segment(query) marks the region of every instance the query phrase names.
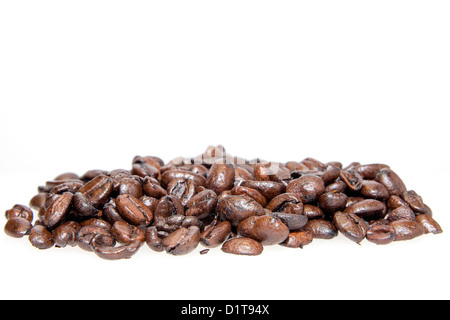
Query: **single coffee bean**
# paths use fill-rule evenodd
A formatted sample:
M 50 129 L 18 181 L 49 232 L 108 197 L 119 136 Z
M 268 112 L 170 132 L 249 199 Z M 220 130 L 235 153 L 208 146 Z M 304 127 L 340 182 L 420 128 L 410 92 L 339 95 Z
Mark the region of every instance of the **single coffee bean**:
M 118 221 L 114 223 L 111 229 L 111 235 L 115 238 L 116 242 L 123 244 L 130 244 L 135 241 L 142 242 L 145 240 L 145 231 L 135 226 L 130 224 L 125 221 Z
M 196 186 L 193 180 L 174 179 L 168 184 L 167 189 L 168 193 L 178 198 L 183 206 L 195 195 Z
M 311 174 L 307 174 L 291 181 L 286 188 L 286 192 L 299 194 L 303 203 L 311 203 L 315 201 L 325 190 L 325 184 L 321 177 Z
M 176 197 L 171 195 L 167 195 L 160 199 L 157 205 L 154 213 L 155 219 L 156 220 L 163 218 L 166 218 L 172 215 L 184 215 L 184 210 L 183 205 L 182 205 L 180 200 Z
M 364 180 L 362 183 L 362 188 L 360 192 L 364 197 L 378 200 L 385 201 L 389 198 L 389 193 L 385 186 L 378 182 L 371 180 Z
M 346 205 L 347 201 L 348 198 L 346 194 L 338 192 L 327 192 L 329 193 L 324 193 L 319 196 L 318 201 L 319 206 L 323 211 L 324 212 L 328 214 L 333 213 L 337 211 L 344 210 Z
M 383 217 L 386 213 L 386 206 L 383 202 L 376 200 L 371 199 L 367 199 L 356 203 L 348 207 L 343 211 L 346 213 L 352 213 L 357 215 L 366 220 L 379 219 Z
M 395 241 L 409 240 L 422 235 L 425 233 L 425 229 L 423 225 L 420 223 L 416 221 L 407 220 L 405 219 L 400 219 L 402 220 L 397 220 L 390 223 L 389 226 L 394 227 L 396 236 Z
M 322 239 L 331 239 L 337 236 L 338 235 L 338 231 L 334 224 L 326 220 L 322 219 L 312 219 L 314 220 L 309 220 L 307 224 L 303 227 L 303 229 L 311 232 L 313 236 L 313 238 Z
M 126 177 L 126 178 L 121 179 L 118 190 L 120 195 L 121 194 L 130 194 L 136 197 L 136 198 L 140 198 L 144 194 L 142 185 L 139 181 L 135 179 L 130 177 Z
M 340 173 L 340 177 L 344 182 L 350 190 L 355 191 L 355 192 L 361 190 L 363 186 L 362 181 L 363 183 L 363 178 L 356 171 L 350 170 L 341 170 Z
M 267 201 L 265 197 L 258 191 L 252 188 L 240 186 L 236 186 L 231 190 L 231 194 L 234 195 L 240 195 L 247 196 L 253 199 L 258 202 L 261 206 L 265 207 L 267 205 Z
M 361 218 L 355 214 L 349 213 L 344 213 L 339 211 L 334 214 L 333 221 L 335 225 L 342 234 L 351 240 L 359 244 L 366 237 L 366 233 L 368 229 L 368 223 Z
M 138 251 L 142 244 L 142 242 L 136 241 L 126 245 L 116 246 L 109 246 L 104 244 L 103 236 L 97 234 L 91 241 L 90 246 L 96 255 L 103 259 L 112 260 L 128 259 L 132 257 Z
M 92 251 L 91 242 L 93 238 L 97 236 L 101 236 L 101 238 L 97 239 L 97 243 L 100 243 L 104 246 L 108 246 L 113 247 L 116 242 L 114 238 L 109 232 L 110 231 L 98 226 L 89 225 L 81 227 L 77 234 L 77 238 L 76 240 L 79 247 L 87 251 Z
M 313 235 L 311 231 L 305 230 L 298 230 L 300 231 L 296 231 L 290 232 L 288 238 L 283 242 L 279 244 L 286 247 L 295 248 L 303 248 L 303 246 L 310 244 L 313 240 Z
M 5 225 L 4 229 L 5 233 L 11 237 L 17 238 L 21 238 L 26 235 L 30 234 L 32 227 L 31 223 L 27 219 L 20 217 L 13 217 L 9 218 Z
M 81 225 L 74 221 L 68 221 L 58 226 L 58 227 L 52 231 L 53 235 L 54 242 L 56 247 L 62 248 L 68 245 L 73 247 L 77 245 L 77 232 L 81 229 Z
M 164 188 L 167 188 L 168 185 L 172 180 L 177 179 L 188 180 L 186 179 L 192 180 L 198 186 L 205 186 L 206 184 L 206 178 L 203 176 L 189 171 L 183 170 L 170 170 L 165 172 L 164 172 L 161 177 L 161 183 Z
M 206 180 L 206 187 L 218 194 L 226 190 L 232 190 L 235 178 L 235 171 L 232 165 L 228 164 L 219 164 L 217 163 L 212 165 L 209 171 L 208 176 Z
M 295 214 L 299 215 L 303 213 L 303 204 L 300 195 L 292 193 L 286 193 L 279 195 L 272 199 L 265 208 L 273 212 L 279 212 Z
M 441 227 L 432 217 L 427 214 L 420 214 L 416 217 L 416 221 L 420 223 L 424 228 L 425 233 L 429 233 L 438 234 L 443 232 L 442 228 Z
M 47 249 L 53 247 L 54 243 L 53 237 L 52 233 L 45 228 L 45 226 L 41 225 L 35 225 L 31 230 L 29 236 L 29 240 L 31 244 L 35 247 L 39 249 Z
M 160 172 L 157 167 L 154 166 L 148 163 L 133 163 L 131 172 L 133 175 L 137 175 L 144 178 L 148 176 L 155 178 L 159 178 Z
M 381 245 L 385 245 L 395 241 L 396 235 L 395 229 L 391 226 L 382 224 L 375 224 L 368 229 L 366 235 L 366 239 L 371 242 Z
M 238 234 L 244 237 L 247 237 L 255 239 L 263 245 L 271 245 L 278 244 L 282 242 L 288 237 L 289 233 L 289 228 L 279 219 L 273 216 L 264 215 L 262 216 L 253 216 L 246 219 L 239 223 L 237 227 Z
M 309 219 L 307 220 L 316 219 L 320 219 L 325 217 L 325 215 L 323 211 L 317 206 L 306 204 L 304 206 L 303 215 L 304 215 Z
M 227 240 L 231 232 L 231 224 L 227 221 L 223 221 L 215 225 L 211 225 L 205 228 L 205 229 L 201 234 L 200 240 L 204 246 L 211 248 L 217 247 Z
M 227 241 L 223 244 L 221 249 L 223 252 L 238 255 L 246 255 L 251 256 L 260 255 L 263 250 L 263 246 L 257 241 L 253 239 L 249 238 L 241 237 L 236 237 L 238 238 L 233 238 Z
M 406 187 L 404 183 L 400 177 L 392 170 L 390 169 L 385 168 L 380 170 L 376 177 L 376 181 L 384 185 L 388 191 L 390 196 L 391 195 L 395 195 L 399 196 L 406 191 Z
M 177 255 L 184 255 L 189 253 L 193 251 L 197 246 L 200 240 L 200 230 L 197 226 L 192 226 L 188 228 L 182 227 L 171 234 L 162 241 L 163 247 L 166 252 L 170 254 Z
M 202 219 L 208 217 L 216 208 L 218 202 L 218 198 L 215 192 L 211 190 L 207 189 L 192 197 L 185 205 L 186 209 L 185 216 L 193 216 Z
M 115 201 L 116 207 L 123 219 L 132 224 L 138 226 L 146 226 L 150 224 L 153 218 L 153 214 L 150 209 L 143 204 L 139 199 L 129 194 L 119 195 Z
M 36 210 L 39 210 L 44 207 L 45 201 L 47 197 L 48 193 L 44 192 L 42 192 L 37 194 L 30 200 L 29 205 L 30 207 Z
M 113 180 L 105 175 L 100 175 L 87 182 L 84 186 L 77 191 L 84 195 L 89 203 L 93 206 L 98 209 L 108 201 L 111 194 L 113 190 Z
M 405 206 L 410 206 L 399 196 L 393 195 L 389 197 L 386 204 L 389 209 L 394 209 L 398 207 Z
M 164 249 L 162 243 L 162 239 L 161 239 L 155 226 L 152 226 L 145 229 L 145 241 L 150 249 L 154 250 L 152 251 L 160 252 L 164 251 Z
M 288 227 L 290 231 L 297 230 L 303 227 L 308 222 L 308 218 L 305 215 L 301 214 L 296 214 L 281 212 L 275 212 L 271 213 L 271 215 L 279 219 Z
M 16 217 L 24 218 L 30 222 L 34 221 L 33 220 L 33 211 L 28 207 L 24 205 L 19 204 L 15 204 L 11 209 L 5 211 L 5 215 L 6 219 L 10 219 Z
M 280 182 L 270 181 L 245 180 L 241 182 L 240 186 L 246 187 L 254 189 L 258 191 L 269 201 L 271 200 L 278 195 L 286 191 L 286 185 Z
M 45 211 L 43 218 L 43 223 L 47 228 L 52 229 L 64 221 L 67 217 L 71 203 L 73 198 L 73 194 L 69 192 L 64 192 L 63 194 L 55 199 Z
M 364 165 L 360 165 L 356 167 L 356 171 L 360 174 L 362 178 L 366 179 L 371 180 L 375 179 L 380 170 L 385 169 L 389 169 L 389 166 L 385 164 L 368 164 Z
M 427 209 L 425 205 L 421 196 L 417 194 L 414 190 L 410 190 L 405 192 L 401 195 L 403 200 L 407 203 L 412 210 L 418 214 L 425 213 L 426 213 Z
M 404 219 L 415 221 L 416 220 L 416 216 L 414 212 L 412 211 L 408 205 L 404 205 L 406 206 L 401 206 L 394 209 L 388 214 L 387 218 L 389 221 L 393 221 L 397 220 Z
M 227 197 L 220 200 L 217 206 L 217 211 L 221 219 L 230 221 L 232 226 L 236 226 L 242 221 L 249 217 L 256 215 L 261 215 L 265 213 L 261 205 L 251 198 L 244 196 L 234 196 L 232 195 Z

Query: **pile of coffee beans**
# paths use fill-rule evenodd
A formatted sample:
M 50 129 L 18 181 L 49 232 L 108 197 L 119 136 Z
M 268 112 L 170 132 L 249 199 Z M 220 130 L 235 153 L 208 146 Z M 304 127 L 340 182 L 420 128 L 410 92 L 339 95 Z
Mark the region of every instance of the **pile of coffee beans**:
M 155 156 L 135 156 L 130 170 L 91 170 L 80 176 L 74 173 L 64 173 L 38 187 L 38 193 L 30 201 L 28 206 L 18 204 L 6 211 L 5 233 L 16 238 L 27 236 L 32 245 L 40 249 L 55 247 L 78 246 L 105 259 L 124 259 L 133 256 L 144 243 L 152 250 L 177 255 L 189 254 L 200 244 L 208 248 L 221 247 L 223 252 L 241 255 L 260 255 L 266 245 L 279 245 L 292 248 L 301 248 L 316 239 L 332 239 L 339 233 L 358 244 L 365 239 L 376 244 L 385 245 L 394 241 L 409 240 L 426 233 L 441 233 L 442 229 L 432 216 L 432 211 L 415 191 L 407 189 L 401 178 L 387 164 L 362 164 L 355 162 L 345 167 L 338 161 L 323 163 L 313 158 L 283 163 L 270 162 L 259 159 L 249 160 L 229 155 L 222 146 L 211 147 L 195 158 L 177 158 L 167 163 Z M 33 209 L 37 211 L 37 219 L 33 222 Z M 205 255 L 209 248 L 200 252 Z

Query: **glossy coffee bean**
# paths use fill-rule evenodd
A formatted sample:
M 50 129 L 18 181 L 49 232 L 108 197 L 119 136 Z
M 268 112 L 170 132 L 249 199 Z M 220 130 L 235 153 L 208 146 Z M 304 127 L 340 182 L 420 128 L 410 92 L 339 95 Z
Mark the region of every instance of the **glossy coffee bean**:
M 296 231 L 290 232 L 288 238 L 279 245 L 281 245 L 286 247 L 295 248 L 303 248 L 303 246 L 310 244 L 313 240 L 313 235 L 311 231 L 305 230 L 298 230 L 300 231 Z
M 312 219 L 314 220 L 309 220 L 307 224 L 303 227 L 303 229 L 311 232 L 313 237 L 313 238 L 322 239 L 331 239 L 337 236 L 338 235 L 338 231 L 334 224 L 332 222 L 322 219 Z
M 360 191 L 361 195 L 362 195 L 367 198 L 385 201 L 389 198 L 389 193 L 385 186 L 378 182 L 371 180 L 364 180 L 362 183 L 362 187 Z
M 200 239 L 202 244 L 207 247 L 212 248 L 216 247 L 220 245 L 227 240 L 231 232 L 231 224 L 227 221 L 223 221 L 215 225 L 211 225 L 205 228 L 205 230 L 201 233 L 201 237 Z
M 416 217 L 416 221 L 420 223 L 424 228 L 425 233 L 429 233 L 438 234 L 443 232 L 442 228 L 441 227 L 437 221 L 433 219 L 430 215 L 426 214 L 420 214 Z
M 311 203 L 315 201 L 325 190 L 325 184 L 321 177 L 311 174 L 307 174 L 291 181 L 286 188 L 286 192 L 299 194 L 303 203 Z
M 222 220 L 228 220 L 232 226 L 236 226 L 242 221 L 251 216 L 260 215 L 264 214 L 264 211 L 261 205 L 251 198 L 244 196 L 234 196 L 232 195 L 222 199 L 217 206 L 217 211 Z
M 68 245 L 73 247 L 77 245 L 77 232 L 81 229 L 81 225 L 74 221 L 67 221 L 59 226 L 53 230 L 53 236 L 54 242 L 56 247 L 64 248 Z
M 422 235 L 425 233 L 425 229 L 423 225 L 417 221 L 413 221 L 405 219 L 400 219 L 402 220 L 397 220 L 390 223 L 389 222 L 389 226 L 393 227 L 395 231 L 396 236 L 395 241 L 410 240 L 417 237 Z
M 51 204 L 46 208 L 45 213 L 43 217 L 43 222 L 46 227 L 50 229 L 54 228 L 61 223 L 67 218 L 71 204 L 72 204 L 73 194 L 69 192 L 66 192 L 61 195 L 53 200 Z
M 282 242 L 288 237 L 289 233 L 289 229 L 280 219 L 273 216 L 265 215 L 261 216 L 254 216 L 250 217 L 239 223 L 237 227 L 238 234 L 243 237 L 247 237 L 255 239 L 263 245 L 271 245 L 278 244 Z
M 409 206 L 405 205 L 406 206 L 401 206 L 394 209 L 389 213 L 387 218 L 389 221 L 393 221 L 397 220 L 404 219 L 415 221 L 416 220 L 416 216 Z
M 226 190 L 230 190 L 233 188 L 235 176 L 235 172 L 233 166 L 228 164 L 213 164 L 210 169 L 206 181 L 206 187 L 213 191 L 217 194 L 219 194 Z
M 31 230 L 29 236 L 29 240 L 31 244 L 35 247 L 39 249 L 48 249 L 54 246 L 54 242 L 52 233 L 45 228 L 45 226 L 41 225 L 35 225 Z
M 257 241 L 253 239 L 249 238 L 241 237 L 236 237 L 238 238 L 233 238 L 229 240 L 223 244 L 221 249 L 223 252 L 238 255 L 244 255 L 251 256 L 260 255 L 263 250 L 263 246 Z
M 79 247 L 87 251 L 92 251 L 91 242 L 93 238 L 98 236 L 97 243 L 99 245 L 113 247 L 116 242 L 114 238 L 110 233 L 110 231 L 104 228 L 97 226 L 90 225 L 86 225 L 81 227 L 77 234 L 77 238 L 76 240 Z
M 207 189 L 192 197 L 185 205 L 186 209 L 185 216 L 193 216 L 202 219 L 208 217 L 216 208 L 218 202 L 218 198 L 215 192 L 211 190 Z
M 395 229 L 391 226 L 383 224 L 377 224 L 372 226 L 367 230 L 366 237 L 367 240 L 376 244 L 383 245 L 385 245 L 395 241 L 396 235 Z
M 115 201 L 116 207 L 122 218 L 131 224 L 138 226 L 146 226 L 150 224 L 153 218 L 153 214 L 150 209 L 146 206 L 137 198 L 129 194 L 119 195 Z
M 280 182 L 270 181 L 245 180 L 241 182 L 240 186 L 246 187 L 254 189 L 258 191 L 265 197 L 268 202 L 278 195 L 286 191 L 286 185 Z
M 113 260 L 128 259 L 135 255 L 141 246 L 143 242 L 135 241 L 129 244 L 118 246 L 113 246 L 105 245 L 102 235 L 97 235 L 90 241 L 90 246 L 96 255 L 103 259 L 109 260 Z
M 115 238 L 116 242 L 123 244 L 130 244 L 135 241 L 139 242 L 143 242 L 145 239 L 145 231 L 135 226 L 130 224 L 125 221 L 118 221 L 114 223 L 111 229 L 111 235 Z
M 189 253 L 195 249 L 200 241 L 200 229 L 196 226 L 192 226 L 188 228 L 182 227 L 168 235 L 162 242 L 163 247 L 166 252 L 173 255 L 184 255 Z
M 340 172 L 340 176 L 341 180 L 345 183 L 348 189 L 354 191 L 358 191 L 362 189 L 363 185 L 363 179 L 358 172 L 351 170 L 341 170 Z
M 340 211 L 335 213 L 333 217 L 333 221 L 339 232 L 351 240 L 359 244 L 363 240 L 365 239 L 369 224 L 361 218 L 355 214 L 351 213 L 344 213 Z
M 32 227 L 31 223 L 27 219 L 20 217 L 13 217 L 9 218 L 5 225 L 4 230 L 7 235 L 11 237 L 17 238 L 21 238 L 26 235 L 30 234 Z
M 158 203 L 155 210 L 154 214 L 155 220 L 157 220 L 161 218 L 166 218 L 173 215 L 184 215 L 184 210 L 183 206 L 180 201 L 177 197 L 170 195 L 161 198 Z
M 347 201 L 348 198 L 346 194 L 339 192 L 326 192 L 328 193 L 324 193 L 319 196 L 318 201 L 319 206 L 323 211 L 324 212 L 329 214 L 337 211 L 344 210 L 346 205 Z
M 386 206 L 383 202 L 376 200 L 371 199 L 367 199 L 356 203 L 348 207 L 343 211 L 346 213 L 352 213 L 357 215 L 366 220 L 379 219 L 383 217 L 386 213 Z
M 153 251 L 160 252 L 164 251 L 164 250 L 161 237 L 159 236 L 158 231 L 155 226 L 152 226 L 145 229 L 145 241 L 149 248 L 153 250 Z
M 402 199 L 406 202 L 413 211 L 419 214 L 424 213 L 426 213 L 427 209 L 425 205 L 421 196 L 417 194 L 414 190 L 408 190 L 410 191 L 406 191 L 401 195 Z
M 406 190 L 406 186 L 402 180 L 394 171 L 390 169 L 385 168 L 380 170 L 376 177 L 376 181 L 384 185 L 388 191 L 390 196 L 391 195 L 395 195 L 399 196 L 403 194 Z
M 247 196 L 253 199 L 258 202 L 261 206 L 265 207 L 267 205 L 267 201 L 265 197 L 258 191 L 252 188 L 240 186 L 236 186 L 231 190 L 231 194 L 234 195 L 240 195 Z
M 19 204 L 15 204 L 11 209 L 5 211 L 5 216 L 8 220 L 12 218 L 17 217 L 23 218 L 29 221 L 30 222 L 32 222 L 33 218 L 33 211 L 28 207 L 24 205 Z

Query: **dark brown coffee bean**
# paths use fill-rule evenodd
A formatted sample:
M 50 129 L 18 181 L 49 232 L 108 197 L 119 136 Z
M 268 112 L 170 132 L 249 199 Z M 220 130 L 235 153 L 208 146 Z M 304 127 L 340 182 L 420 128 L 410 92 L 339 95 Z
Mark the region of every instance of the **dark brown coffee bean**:
M 115 238 L 116 242 L 123 244 L 129 244 L 136 241 L 141 242 L 145 241 L 145 232 L 141 229 L 124 221 L 118 221 L 111 227 L 111 235 Z
M 36 210 L 39 210 L 44 207 L 45 201 L 47 197 L 48 193 L 44 192 L 42 192 L 37 194 L 30 200 L 29 205 L 30 207 Z
M 61 223 L 64 222 L 68 215 L 71 204 L 73 198 L 73 194 L 69 192 L 62 193 L 62 195 L 55 199 L 45 211 L 43 218 L 43 223 L 47 228 L 52 229 Z
M 231 194 L 234 195 L 240 195 L 247 196 L 253 199 L 258 202 L 261 206 L 265 207 L 267 205 L 267 201 L 265 197 L 258 191 L 252 188 L 240 186 L 236 186 L 231 190 Z
M 163 188 L 162 188 L 157 180 L 153 178 L 149 177 L 145 177 L 143 183 L 143 190 L 147 196 L 154 197 L 154 198 L 159 199 L 167 195 L 167 191 Z
M 196 186 L 193 180 L 188 180 L 190 179 L 185 180 L 179 179 L 174 179 L 168 184 L 167 189 L 168 194 L 172 195 L 178 198 L 183 206 L 195 195 Z
M 93 217 L 98 216 L 99 212 L 99 210 L 92 205 L 86 195 L 79 192 L 78 192 L 74 194 L 73 199 L 73 206 L 76 211 L 76 215 L 82 217 Z
M 211 190 L 207 189 L 192 197 L 186 204 L 186 213 L 185 211 L 186 216 L 194 216 L 200 219 L 206 218 L 208 216 L 214 211 L 216 207 L 218 202 L 218 198 L 215 192 Z
M 114 237 L 110 234 L 109 230 L 107 230 L 101 227 L 92 225 L 87 225 L 81 227 L 77 234 L 77 238 L 76 240 L 79 247 L 87 251 L 92 251 L 91 242 L 94 237 L 98 236 L 102 237 L 97 240 L 97 244 L 101 244 L 104 246 L 108 246 L 112 247 L 116 244 Z
M 30 243 L 35 247 L 39 249 L 47 249 L 53 247 L 54 243 L 53 237 L 52 233 L 45 228 L 45 226 L 41 225 L 37 225 L 32 228 L 30 232 L 29 239 Z
M 325 215 L 322 210 L 318 207 L 313 205 L 305 204 L 304 206 L 303 215 L 304 215 L 309 219 L 307 220 L 316 219 L 320 219 L 325 217 Z
M 348 207 L 343 211 L 346 213 L 353 213 L 366 220 L 378 219 L 383 218 L 386 213 L 386 206 L 383 202 L 376 200 L 371 199 L 367 199 L 356 203 Z
M 287 226 L 290 231 L 297 230 L 303 227 L 308 222 L 308 218 L 305 216 L 301 214 L 296 214 L 281 212 L 273 212 L 272 215 L 273 216 L 279 219 Z
M 303 203 L 311 203 L 315 201 L 325 190 L 325 185 L 323 179 L 315 175 L 307 174 L 291 181 L 286 188 L 286 192 L 291 193 L 295 193 L 299 194 Z
M 389 213 L 387 218 L 389 221 L 393 221 L 397 220 L 404 219 L 415 221 L 416 217 L 414 213 L 410 208 L 410 207 L 406 205 L 407 206 L 401 206 L 394 209 Z
M 185 170 L 170 170 L 165 172 L 164 172 L 161 177 L 161 182 L 162 186 L 166 188 L 171 181 L 175 179 L 189 180 L 193 180 L 196 185 L 199 186 L 205 186 L 206 184 L 206 179 L 204 176 Z
M 66 192 L 75 193 L 80 189 L 83 187 L 84 183 L 81 181 L 75 180 L 71 180 L 73 181 L 67 181 L 63 183 L 56 186 L 49 191 L 50 194 L 61 194 Z
M 380 170 L 376 177 L 376 181 L 384 185 L 388 191 L 390 195 L 395 195 L 399 196 L 407 190 L 405 185 L 401 178 L 392 170 L 390 169 L 385 168 Z
M 104 175 L 100 175 L 87 182 L 84 186 L 78 190 L 78 193 L 85 195 L 89 203 L 93 206 L 98 209 L 102 206 L 108 201 L 111 194 L 113 190 L 113 184 L 112 179 Z
M 246 180 L 241 182 L 240 186 L 247 187 L 254 189 L 258 191 L 269 201 L 286 190 L 286 186 L 282 183 L 273 181 L 262 181 L 250 180 Z
M 112 225 L 117 221 L 122 221 L 123 219 L 117 209 L 115 205 L 115 200 L 113 199 L 104 205 L 101 218 L 106 221 L 111 225 Z
M 366 235 L 366 239 L 371 242 L 381 245 L 385 245 L 390 243 L 394 241 L 396 236 L 395 230 L 392 226 L 380 224 L 378 224 L 370 227 L 367 231 Z
M 130 194 L 137 198 L 139 198 L 143 196 L 143 188 L 140 182 L 134 178 L 128 177 L 126 178 L 121 179 L 119 186 L 119 194 Z
M 405 192 L 401 195 L 402 199 L 406 202 L 413 211 L 419 214 L 424 213 L 426 213 L 427 209 L 425 205 L 421 196 L 417 194 L 414 190 L 410 190 Z
M 350 170 L 341 170 L 340 173 L 340 178 L 344 181 L 348 188 L 349 189 L 353 191 L 357 191 L 361 190 L 363 186 L 362 181 L 363 183 L 363 178 L 356 171 Z
M 394 209 L 403 206 L 410 206 L 399 196 L 393 195 L 389 197 L 386 204 L 389 209 Z
M 438 234 L 443 232 L 442 228 L 441 227 L 432 217 L 427 214 L 420 214 L 416 217 L 416 221 L 420 223 L 424 228 L 425 233 L 429 233 Z
M 161 218 L 166 218 L 172 215 L 184 215 L 184 210 L 183 205 L 182 205 L 180 200 L 174 196 L 170 195 L 161 198 L 156 207 L 154 214 L 155 220 L 157 220 Z
M 133 175 L 137 175 L 144 178 L 148 176 L 155 178 L 158 178 L 160 174 L 160 171 L 154 166 L 148 163 L 133 163 L 131 172 Z
M 280 195 L 279 195 L 272 199 L 265 208 L 273 212 L 281 212 L 301 215 L 303 212 L 303 204 L 300 195 L 292 193 L 285 193 Z
M 366 233 L 368 229 L 368 223 L 358 216 L 354 214 L 350 213 L 344 213 L 339 211 L 334 214 L 333 221 L 335 225 L 342 234 L 351 240 L 359 244 L 366 237 Z
M 54 178 L 53 180 L 57 181 L 73 179 L 80 179 L 80 176 L 79 178 L 78 174 L 71 172 L 65 172 L 67 173 L 63 173 Z
M 200 240 L 204 246 L 211 248 L 217 247 L 227 240 L 231 232 L 231 224 L 227 221 L 223 221 L 215 225 L 211 225 L 205 228 L 205 229 L 201 234 Z
M 138 226 L 145 226 L 150 224 L 153 218 L 153 214 L 150 209 L 143 204 L 139 199 L 129 194 L 119 195 L 115 201 L 116 207 L 123 219 L 132 224 Z
M 319 206 L 323 211 L 324 212 L 329 214 L 337 211 L 344 210 L 346 205 L 347 201 L 348 198 L 346 194 L 337 192 L 330 192 L 328 193 L 324 193 L 319 196 L 318 201 Z
M 361 175 L 362 178 L 371 180 L 375 179 L 380 170 L 385 169 L 389 169 L 389 166 L 385 164 L 367 164 L 365 165 L 360 165 L 355 168 L 357 172 Z
M 257 241 L 253 239 L 249 238 L 241 237 L 236 237 L 238 238 L 233 238 L 227 241 L 223 244 L 221 249 L 223 252 L 232 254 L 253 256 L 261 254 L 263 250 L 263 246 Z
M 173 232 L 162 241 L 163 246 L 165 251 L 170 254 L 177 255 L 184 255 L 189 253 L 193 251 L 197 246 L 200 240 L 200 230 L 197 226 L 192 226 L 188 228 L 182 227 L 174 232 Z
M 141 246 L 143 242 L 136 241 L 129 244 L 124 245 L 120 246 L 113 246 L 105 245 L 102 235 L 96 235 L 91 241 L 90 245 L 95 254 L 101 258 L 108 260 L 113 260 L 128 259 L 132 257 L 138 251 Z
M 34 221 L 33 220 L 33 211 L 28 207 L 24 205 L 19 204 L 15 204 L 11 209 L 5 211 L 5 215 L 6 219 L 10 219 L 16 217 L 24 218 L 30 222 Z
M 244 237 L 249 237 L 255 239 L 263 245 L 271 245 L 278 244 L 282 242 L 288 237 L 289 233 L 289 228 L 279 219 L 273 216 L 263 215 L 265 216 L 256 216 L 250 217 L 239 223 L 237 227 L 238 234 Z
M 235 171 L 232 165 L 228 164 L 213 164 L 210 169 L 206 181 L 206 187 L 213 190 L 217 195 L 226 190 L 232 190 L 235 178 Z
M 283 242 L 279 244 L 286 247 L 295 248 L 303 248 L 303 246 L 310 244 L 313 240 L 313 235 L 311 231 L 303 230 L 298 230 L 300 231 L 296 231 L 290 232 L 288 238 Z
M 32 227 L 31 223 L 27 219 L 20 217 L 13 217 L 9 218 L 5 225 L 4 230 L 7 235 L 11 237 L 17 238 L 21 238 L 26 235 L 30 234 Z
M 378 200 L 385 201 L 389 198 L 389 194 L 387 190 L 384 185 L 375 181 L 369 180 L 365 180 L 361 183 L 363 184 L 362 188 L 360 192 L 364 197 Z
M 309 220 L 307 224 L 303 227 L 303 229 L 311 232 L 313 236 L 313 238 L 324 239 L 331 239 L 337 236 L 338 235 L 338 231 L 334 224 L 326 220 L 322 219 L 312 219 L 314 220 Z
M 150 249 L 154 250 L 152 251 L 160 252 L 164 251 L 164 249 L 162 243 L 162 239 L 158 236 L 158 231 L 155 226 L 152 226 L 145 229 L 145 241 Z
M 74 221 L 68 221 L 58 226 L 58 227 L 52 231 L 53 235 L 54 242 L 56 247 L 64 248 L 68 245 L 73 247 L 77 245 L 77 232 L 81 229 L 81 225 Z
M 346 185 L 342 180 L 338 180 L 334 182 L 327 185 L 324 192 L 340 192 L 344 193 L 346 189 L 347 186 Z
M 364 197 L 348 197 L 346 204 L 346 208 L 350 207 L 351 206 L 356 203 L 366 200 Z
M 252 173 L 248 170 L 247 169 L 240 166 L 236 166 L 238 167 L 235 167 L 235 180 L 243 181 L 247 180 L 251 180 L 254 178 Z
M 101 219 L 96 218 L 92 218 L 81 222 L 80 225 L 81 227 L 88 226 L 94 226 L 99 227 L 107 231 L 111 231 L 112 225 L 106 221 Z
M 217 211 L 221 219 L 230 221 L 232 226 L 236 226 L 242 221 L 251 216 L 264 214 L 264 211 L 261 205 L 251 198 L 244 196 L 234 196 L 232 195 L 227 197 L 220 200 L 217 206 Z
M 400 220 L 397 220 L 390 223 L 389 226 L 394 227 L 396 236 L 395 241 L 409 240 L 419 236 L 423 235 L 425 231 L 424 227 L 421 223 L 414 221 L 404 219 Z

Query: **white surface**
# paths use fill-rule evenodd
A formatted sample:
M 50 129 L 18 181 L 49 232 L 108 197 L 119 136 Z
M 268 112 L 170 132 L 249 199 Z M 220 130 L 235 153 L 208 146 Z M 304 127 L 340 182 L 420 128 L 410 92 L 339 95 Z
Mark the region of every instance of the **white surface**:
M 27 204 L 39 185 L 63 172 L 72 171 L 82 174 L 89 169 L 129 168 L 134 155 L 157 155 L 167 161 L 178 156 L 196 156 L 209 145 L 223 144 L 230 153 L 249 158 L 259 157 L 278 161 L 301 160 L 309 156 L 325 161 L 387 163 L 403 178 L 408 188 L 416 190 L 432 208 L 445 233 L 378 247 L 365 241 L 359 246 L 341 236 L 331 241 L 317 240 L 302 250 L 268 246 L 258 258 L 227 255 L 216 249 L 203 256 L 196 253 L 181 257 L 158 254 L 144 246 L 130 261 L 105 261 L 78 248 L 36 250 L 24 239 L 13 239 L 0 232 L 0 298 L 75 299 L 79 298 L 164 299 L 450 299 L 449 257 L 448 166 L 450 160 L 448 115 L 450 79 L 449 1 L 369 1 L 219 1 L 1 1 L 0 6 L 0 206 L 2 212 L 16 203 Z

